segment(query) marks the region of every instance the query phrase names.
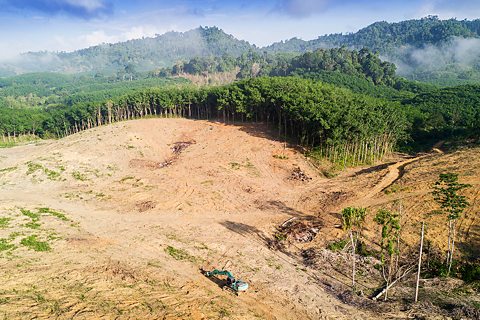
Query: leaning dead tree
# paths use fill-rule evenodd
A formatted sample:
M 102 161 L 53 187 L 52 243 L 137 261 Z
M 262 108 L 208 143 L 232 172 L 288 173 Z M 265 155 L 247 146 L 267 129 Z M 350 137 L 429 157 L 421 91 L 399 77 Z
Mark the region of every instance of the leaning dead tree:
M 414 269 L 416 265 L 412 265 L 410 266 L 404 268 L 406 269 L 402 270 L 399 270 L 399 274 L 391 283 L 387 285 L 377 294 L 372 298 L 375 302 L 377 300 L 389 290 L 398 282 L 409 276 Z

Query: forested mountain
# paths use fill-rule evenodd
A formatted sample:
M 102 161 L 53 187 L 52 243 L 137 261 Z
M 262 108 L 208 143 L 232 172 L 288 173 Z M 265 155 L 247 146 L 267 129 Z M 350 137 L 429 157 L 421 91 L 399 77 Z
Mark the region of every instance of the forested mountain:
M 396 64 L 400 75 L 417 80 L 434 82 L 443 85 L 457 84 L 465 82 L 480 82 L 480 20 L 441 20 L 434 16 L 430 16 L 422 19 L 404 21 L 396 23 L 377 22 L 355 33 L 326 35 L 310 41 L 305 41 L 295 38 L 286 41 L 273 44 L 264 49 L 268 52 L 306 52 L 321 48 L 340 47 L 344 46 L 355 49 L 361 49 L 365 47 L 377 52 L 385 59 Z
M 325 47 L 338 47 L 345 46 L 359 49 L 366 47 L 374 51 L 378 51 L 383 54 L 394 53 L 398 47 L 407 46 L 411 46 L 419 48 L 429 45 L 437 45 L 450 41 L 453 37 L 472 38 L 478 38 L 480 35 L 480 19 L 471 21 L 465 20 L 460 21 L 455 19 L 441 20 L 434 16 L 430 16 L 422 19 L 409 20 L 396 23 L 389 23 L 384 21 L 374 23 L 362 29 L 355 33 L 342 34 L 340 33 L 321 36 L 314 40 L 306 41 L 296 38 L 291 39 L 283 42 L 275 43 L 264 49 L 269 52 L 303 52 Z
M 28 52 L 12 63 L 0 65 L 0 76 L 31 72 L 51 72 L 74 73 L 82 72 L 112 74 L 123 77 L 139 72 L 150 71 L 177 66 L 177 73 L 184 71 L 195 73 L 200 63 L 204 63 L 214 72 L 221 72 L 231 70 L 232 66 L 248 59 L 249 68 L 241 68 L 244 73 L 242 77 L 246 78 L 252 73 L 251 69 L 259 60 L 279 62 L 285 66 L 288 60 L 279 61 L 278 56 L 289 57 L 320 49 L 339 48 L 343 47 L 359 50 L 365 48 L 378 53 L 381 58 L 395 64 L 400 75 L 410 79 L 437 83 L 443 85 L 452 85 L 466 83 L 477 83 L 480 79 L 480 20 L 441 20 L 433 15 L 422 19 L 404 21 L 396 23 L 377 22 L 355 33 L 323 35 L 314 40 L 306 41 L 295 38 L 260 48 L 227 34 L 217 27 L 202 27 L 186 32 L 171 32 L 151 38 L 146 38 L 113 44 L 104 44 L 68 53 Z M 178 61 L 185 61 L 180 66 Z
M 147 71 L 162 67 L 171 66 L 178 60 L 187 60 L 194 57 L 221 56 L 225 54 L 235 56 L 252 49 L 257 48 L 245 41 L 239 40 L 215 27 L 200 27 L 186 32 L 170 32 L 151 38 L 145 38 L 112 44 L 104 44 L 68 53 L 64 52 L 57 53 L 49 52 L 33 52 L 25 53 L 17 60 L 0 68 L 0 75 L 30 72 L 63 72 L 67 73 L 94 72 L 109 73 L 139 71 Z

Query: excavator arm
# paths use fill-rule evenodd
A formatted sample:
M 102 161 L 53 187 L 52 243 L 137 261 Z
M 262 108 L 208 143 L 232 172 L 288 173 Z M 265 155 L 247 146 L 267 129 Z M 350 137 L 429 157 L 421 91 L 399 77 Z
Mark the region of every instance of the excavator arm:
M 232 273 L 226 270 L 221 270 L 215 269 L 212 271 L 208 271 L 204 274 L 209 277 L 211 276 L 220 275 L 224 275 L 228 277 L 228 278 L 235 279 Z
M 226 270 L 221 270 L 215 269 L 212 271 L 208 271 L 204 273 L 207 277 L 219 275 L 227 276 L 227 286 L 238 294 L 238 292 L 246 291 L 248 288 L 248 284 L 245 282 L 240 280 L 236 280 L 232 273 Z

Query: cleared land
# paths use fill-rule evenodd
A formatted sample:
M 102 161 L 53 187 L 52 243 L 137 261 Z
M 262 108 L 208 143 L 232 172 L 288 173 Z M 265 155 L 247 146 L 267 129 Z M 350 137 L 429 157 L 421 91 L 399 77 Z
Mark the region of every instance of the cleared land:
M 415 159 L 390 159 L 393 164 L 345 171 L 335 178 L 327 179 L 298 152 L 273 139 L 268 130 L 260 125 L 227 126 L 213 122 L 178 119 L 152 119 L 119 123 L 90 130 L 58 140 L 0 150 L 0 278 L 0 316 L 7 318 L 69 318 L 216 319 L 385 319 L 384 315 L 359 307 L 353 300 L 338 293 L 348 290 L 348 275 L 319 263 L 344 258 L 340 255 L 325 258 L 326 250 L 318 263 L 305 263 L 301 254 L 310 248 L 318 248 L 343 236 L 339 227 L 339 209 L 350 204 L 374 207 L 392 204 L 394 200 L 403 199 L 408 225 L 403 239 L 406 246 L 417 244 L 416 224 L 433 203 L 428 198 L 429 186 L 444 169 L 459 172 L 464 182 L 474 185 L 469 191 L 474 204 L 461 223 L 460 246 L 479 248 L 478 196 L 480 192 L 480 152 L 476 148 L 449 154 L 434 153 Z M 280 249 L 275 249 L 277 227 L 290 218 L 315 225 L 315 236 L 304 243 L 294 241 Z M 237 276 L 251 285 L 250 291 L 237 297 L 203 275 L 199 270 L 226 266 Z M 440 216 L 429 229 L 432 240 L 442 244 L 447 234 Z M 408 314 L 392 305 L 388 311 L 392 318 L 403 318 Z M 374 239 L 377 228 L 370 222 L 365 233 Z M 374 285 L 363 279 L 366 287 Z

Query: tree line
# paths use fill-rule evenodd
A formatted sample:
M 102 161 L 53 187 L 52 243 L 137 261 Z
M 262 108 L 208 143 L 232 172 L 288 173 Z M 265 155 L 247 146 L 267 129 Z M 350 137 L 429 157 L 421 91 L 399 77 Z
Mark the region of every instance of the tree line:
M 135 91 L 122 96 L 99 103 L 84 102 L 69 106 L 47 108 L 44 112 L 37 110 L 21 110 L 11 109 L 0 113 L 0 134 L 7 138 L 13 135 L 32 133 L 42 136 L 53 136 L 60 137 L 104 124 L 131 119 L 151 116 L 174 117 L 184 117 L 198 119 L 218 119 L 226 123 L 234 123 L 246 121 L 264 122 L 276 130 L 281 137 L 306 146 L 319 148 L 324 155 L 335 161 L 363 163 L 381 158 L 392 150 L 398 140 L 404 138 L 407 125 L 406 116 L 399 104 L 358 94 L 315 81 L 296 77 L 264 77 L 240 81 L 226 86 L 198 88 L 194 87 L 179 87 L 153 88 Z

